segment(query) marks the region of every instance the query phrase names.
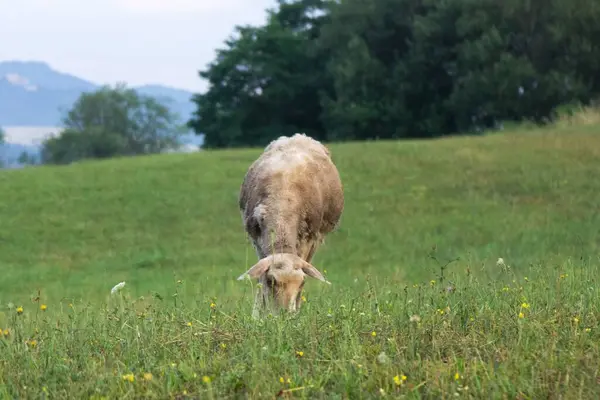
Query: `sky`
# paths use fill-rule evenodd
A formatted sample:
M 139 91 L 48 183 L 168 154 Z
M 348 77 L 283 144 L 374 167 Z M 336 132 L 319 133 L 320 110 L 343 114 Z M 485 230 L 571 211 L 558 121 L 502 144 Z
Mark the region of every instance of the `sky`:
M 233 31 L 234 26 L 246 24 L 259 25 L 265 23 L 266 9 L 275 6 L 275 0 L 0 0 L 0 61 L 14 60 L 47 62 L 52 68 L 100 84 L 112 84 L 124 80 L 128 85 L 161 84 L 197 92 L 206 90 L 206 83 L 198 75 L 198 71 L 214 60 L 216 49 L 220 47 Z

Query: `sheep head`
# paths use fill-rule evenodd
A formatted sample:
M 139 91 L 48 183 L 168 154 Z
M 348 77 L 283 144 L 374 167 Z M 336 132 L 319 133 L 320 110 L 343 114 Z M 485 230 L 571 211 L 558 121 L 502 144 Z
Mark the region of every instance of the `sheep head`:
M 284 309 L 291 312 L 295 312 L 299 310 L 301 302 L 301 297 L 306 275 L 315 278 L 325 283 L 330 284 L 317 268 L 296 255 L 289 253 L 277 253 L 263 258 L 238 278 L 239 281 L 248 277 L 258 280 L 262 285 L 262 301 L 280 309 Z

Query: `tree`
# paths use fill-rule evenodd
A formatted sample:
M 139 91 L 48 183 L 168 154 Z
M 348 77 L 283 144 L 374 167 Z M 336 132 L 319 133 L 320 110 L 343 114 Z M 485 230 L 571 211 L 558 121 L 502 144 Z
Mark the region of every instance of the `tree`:
M 198 74 L 209 81 L 208 92 L 193 96 L 198 109 L 188 124 L 198 134 L 204 134 L 204 146 L 210 148 L 264 145 L 281 134 L 300 131 L 321 139 L 325 138 L 325 130 L 321 120 L 322 109 L 320 100 L 321 92 L 330 87 L 325 70 L 325 63 L 321 54 L 315 51 L 314 43 L 320 32 L 320 28 L 328 19 L 327 9 L 330 2 L 325 0 L 303 0 L 289 1 L 279 0 L 277 10 L 270 10 L 267 24 L 263 27 L 237 26 L 234 35 L 226 41 L 226 48 L 217 50 L 216 60 Z
M 37 163 L 35 156 L 25 151 L 22 151 L 17 160 L 19 164 L 24 165 L 36 165 Z
M 197 133 L 205 133 L 207 147 L 262 146 L 277 136 L 301 131 L 325 141 L 403 138 L 424 138 L 478 132 L 499 126 L 502 122 L 527 120 L 542 123 L 553 120 L 558 106 L 571 103 L 588 104 L 600 95 L 600 32 L 598 0 L 288 0 L 279 0 L 277 9 L 270 11 L 267 23 L 259 27 L 236 27 L 237 35 L 226 42 L 226 48 L 218 50 L 216 60 L 199 74 L 209 81 L 209 91 L 194 98 L 198 109 L 189 124 Z
M 93 92 L 83 93 L 63 120 L 64 130 L 56 137 L 49 138 L 43 142 L 41 154 L 42 163 L 65 164 L 84 159 L 95 159 L 156 153 L 169 149 L 177 145 L 179 137 L 184 131 L 184 127 L 178 124 L 178 116 L 172 113 L 167 107 L 151 97 L 138 94 L 135 90 L 126 88 L 124 84 L 113 88 L 105 86 Z

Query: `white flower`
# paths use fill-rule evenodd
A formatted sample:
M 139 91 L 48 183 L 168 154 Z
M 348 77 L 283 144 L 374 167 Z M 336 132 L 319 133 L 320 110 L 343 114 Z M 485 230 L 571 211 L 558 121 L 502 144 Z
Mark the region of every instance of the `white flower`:
M 114 294 L 119 291 L 125 286 L 125 282 L 123 281 L 114 286 L 111 290 L 111 294 Z
M 505 264 L 504 260 L 502 259 L 504 258 L 498 258 L 497 262 L 496 263 L 497 266 L 504 266 Z

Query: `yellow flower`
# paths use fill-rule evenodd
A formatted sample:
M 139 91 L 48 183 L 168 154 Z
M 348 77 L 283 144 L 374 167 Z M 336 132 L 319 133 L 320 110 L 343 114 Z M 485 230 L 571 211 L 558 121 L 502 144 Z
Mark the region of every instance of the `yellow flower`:
M 303 302 L 306 302 L 307 300 L 305 296 L 303 295 L 301 298 Z
M 190 327 L 192 326 L 192 322 L 187 322 L 187 326 Z
M 436 282 L 435 280 L 431 280 L 430 282 L 430 286 L 434 286 Z
M 296 351 L 296 355 L 300 357 L 303 357 L 304 353 L 303 351 Z
M 210 308 L 213 309 L 216 307 L 216 304 L 213 302 L 210 303 Z
M 129 374 L 122 375 L 122 379 L 130 382 L 134 382 L 135 379 L 133 373 L 129 373 Z
M 151 381 L 153 379 L 153 375 L 150 373 L 148 372 L 143 374 L 143 379 L 147 381 Z
M 523 312 L 519 312 L 518 316 L 520 319 L 524 318 L 524 313 Z
M 30 347 L 35 348 L 37 345 L 37 341 L 34 339 L 35 340 L 27 341 L 27 343 Z
M 461 377 L 459 373 L 460 372 L 456 372 L 454 376 L 455 381 L 456 380 L 459 380 Z
M 279 380 L 279 382 L 283 384 L 285 382 L 283 377 L 280 377 Z
M 374 331 L 372 331 L 371 336 L 374 337 L 378 334 Z
M 211 380 L 210 377 L 209 377 L 205 375 L 205 376 L 202 377 L 202 379 L 203 383 L 208 384 L 212 381 Z
M 590 331 L 591 333 L 591 328 L 585 328 L 585 332 L 589 333 Z
M 16 311 L 18 314 L 22 314 L 23 312 L 23 308 L 24 307 L 21 306 L 17 307 Z
M 226 349 L 227 345 L 225 343 L 221 343 L 220 345 L 222 349 Z
M 502 288 L 502 291 L 506 292 L 510 290 L 509 288 L 505 286 L 505 287 Z
M 579 323 L 579 318 L 578 317 L 574 317 L 573 320 L 573 321 L 575 324 Z
M 566 279 L 564 278 L 568 277 L 568 274 L 561 274 L 560 277 L 562 279 Z
M 530 305 L 527 303 L 525 302 L 521 304 L 521 308 L 528 309 L 530 308 Z
M 43 304 L 40 305 L 40 310 L 43 311 L 45 311 L 47 309 L 47 305 Z
M 407 377 L 403 374 L 401 375 L 395 375 L 393 379 L 395 384 L 399 386 L 403 384 L 407 379 Z

